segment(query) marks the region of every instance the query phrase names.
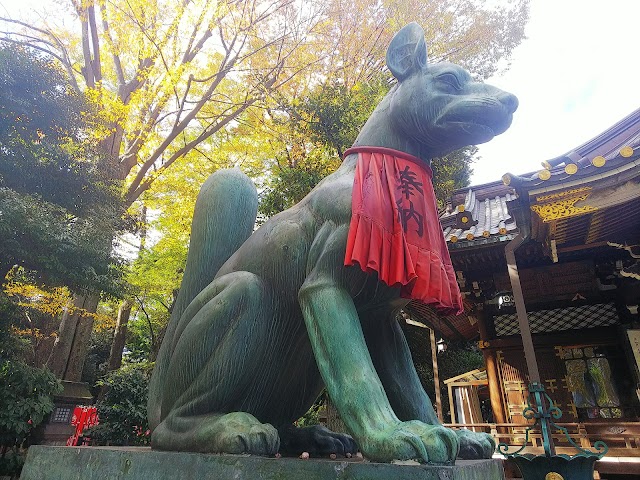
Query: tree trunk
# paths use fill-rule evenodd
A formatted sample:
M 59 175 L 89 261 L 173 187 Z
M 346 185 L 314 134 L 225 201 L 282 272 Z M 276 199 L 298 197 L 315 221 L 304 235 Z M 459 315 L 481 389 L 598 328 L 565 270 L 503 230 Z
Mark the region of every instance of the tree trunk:
M 118 315 L 109 357 L 108 362 L 107 371 L 113 371 L 119 369 L 122 363 L 122 358 L 123 350 L 125 345 L 128 323 L 133 303 L 125 298 L 119 308 Z
M 82 370 L 86 357 L 94 320 L 92 313 L 96 312 L 99 296 L 95 294 L 89 295 L 74 295 L 73 302 L 64 312 L 62 318 L 58 336 L 55 341 L 51 354 L 47 362 L 47 366 L 59 379 L 77 382 L 81 381 Z
M 63 315 L 58 335 L 47 363 L 48 368 L 61 380 L 80 381 L 89 346 L 94 320 L 94 316 L 85 313 L 94 314 L 97 310 L 99 299 L 98 293 L 88 295 L 74 295 L 73 302 L 73 308 L 66 310 Z M 94 8 L 92 4 L 87 8 L 78 8 L 77 12 L 81 20 L 82 32 L 82 48 L 84 59 L 84 64 L 82 72 L 88 87 L 93 88 L 102 78 L 100 69 L 101 59 L 101 54 L 98 36 Z M 125 180 L 129 170 L 123 170 L 119 161 L 119 153 L 122 141 L 123 128 L 113 121 L 113 133 L 101 142 L 99 147 L 105 154 L 99 164 L 108 180 Z M 105 243 L 110 249 L 115 232 L 107 230 L 104 237 Z M 79 308 L 85 310 L 79 312 Z

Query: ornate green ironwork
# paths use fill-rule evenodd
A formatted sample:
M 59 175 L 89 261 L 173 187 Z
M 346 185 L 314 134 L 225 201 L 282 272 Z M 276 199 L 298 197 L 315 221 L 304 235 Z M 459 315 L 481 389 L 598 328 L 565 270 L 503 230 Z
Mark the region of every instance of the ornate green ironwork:
M 544 473 L 554 472 L 566 480 L 571 479 L 582 479 L 593 478 L 593 470 L 595 462 L 604 456 L 608 450 L 608 446 L 602 441 L 596 441 L 593 446 L 595 451 L 588 450 L 578 446 L 570 436 L 568 430 L 564 427 L 558 425 L 554 422 L 562 417 L 562 410 L 556 406 L 542 384 L 537 382 L 532 382 L 529 386 L 529 396 L 527 400 L 527 405 L 522 414 L 528 420 L 536 420 L 526 428 L 524 444 L 514 451 L 509 453 L 509 445 L 501 442 L 498 446 L 498 452 L 508 458 L 513 459 L 520 469 L 524 479 L 545 478 Z M 565 455 L 556 455 L 552 435 L 553 428 L 563 433 L 570 445 L 579 452 L 573 456 Z M 542 436 L 544 455 L 521 454 L 529 441 L 530 432 L 539 426 Z

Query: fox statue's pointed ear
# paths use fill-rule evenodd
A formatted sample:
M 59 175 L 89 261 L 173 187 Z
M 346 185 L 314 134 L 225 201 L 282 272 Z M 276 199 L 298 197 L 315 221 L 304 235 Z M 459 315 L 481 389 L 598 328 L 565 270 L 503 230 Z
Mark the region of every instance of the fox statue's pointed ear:
M 404 27 L 396 33 L 389 45 L 386 55 L 386 60 L 387 66 L 391 72 L 400 82 L 412 74 L 426 67 L 427 63 L 427 54 L 426 43 L 424 37 L 424 31 L 421 26 L 413 22 Z

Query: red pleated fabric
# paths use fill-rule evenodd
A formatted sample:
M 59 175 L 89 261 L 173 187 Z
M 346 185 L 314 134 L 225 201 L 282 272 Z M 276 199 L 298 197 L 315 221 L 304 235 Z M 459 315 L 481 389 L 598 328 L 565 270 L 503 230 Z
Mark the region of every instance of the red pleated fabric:
M 350 266 L 357 264 L 366 272 L 377 272 L 379 279 L 390 286 L 401 285 L 401 297 L 418 300 L 431 305 L 444 314 L 458 314 L 463 312 L 462 299 L 437 213 L 437 205 L 433 189 L 431 169 L 417 158 L 402 152 L 380 147 L 355 147 L 345 151 L 345 156 L 358 152 L 352 196 L 352 213 L 344 265 Z

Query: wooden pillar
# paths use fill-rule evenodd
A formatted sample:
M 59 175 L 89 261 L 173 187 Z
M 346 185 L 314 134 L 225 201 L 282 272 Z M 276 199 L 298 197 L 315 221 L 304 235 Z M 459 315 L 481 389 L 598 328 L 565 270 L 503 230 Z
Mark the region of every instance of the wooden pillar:
M 438 418 L 443 423 L 443 413 L 441 395 L 439 375 L 437 359 L 437 346 L 435 336 L 435 331 L 429 328 L 430 334 L 432 363 L 433 369 L 434 384 L 436 400 L 436 410 Z
M 502 388 L 499 381 L 498 368 L 496 354 L 495 350 L 489 349 L 483 349 L 483 356 L 486 367 L 489 391 L 491 405 L 495 423 L 508 423 L 509 421 L 506 415 L 503 401 Z
M 535 350 L 529 321 L 527 313 L 516 259 L 515 252 L 524 242 L 529 233 L 520 232 L 514 239 L 509 242 L 505 248 L 505 258 L 507 261 L 508 273 L 515 303 L 518 321 L 520 328 L 529 377 L 529 387 L 535 386 L 537 388 L 541 383 L 541 379 L 537 363 Z M 550 420 L 548 416 L 542 415 L 540 421 L 546 455 L 555 455 L 556 452 L 553 438 L 550 433 L 551 429 Z M 548 406 L 544 404 L 546 401 L 539 391 L 535 394 L 539 399 L 542 404 L 536 406 L 541 409 L 546 414 Z M 544 393 L 544 388 L 542 385 L 542 393 Z
M 455 409 L 454 392 L 452 387 L 449 383 L 449 385 L 447 385 L 448 389 L 449 399 L 450 410 L 451 420 L 450 424 L 454 424 L 458 423 L 458 422 Z
M 495 349 L 489 348 L 491 338 L 488 333 L 486 314 L 483 311 L 478 313 L 477 317 L 480 337 L 480 345 L 487 374 L 489 393 L 490 400 L 495 423 L 508 423 L 503 401 L 502 386 L 499 381 L 497 358 Z

